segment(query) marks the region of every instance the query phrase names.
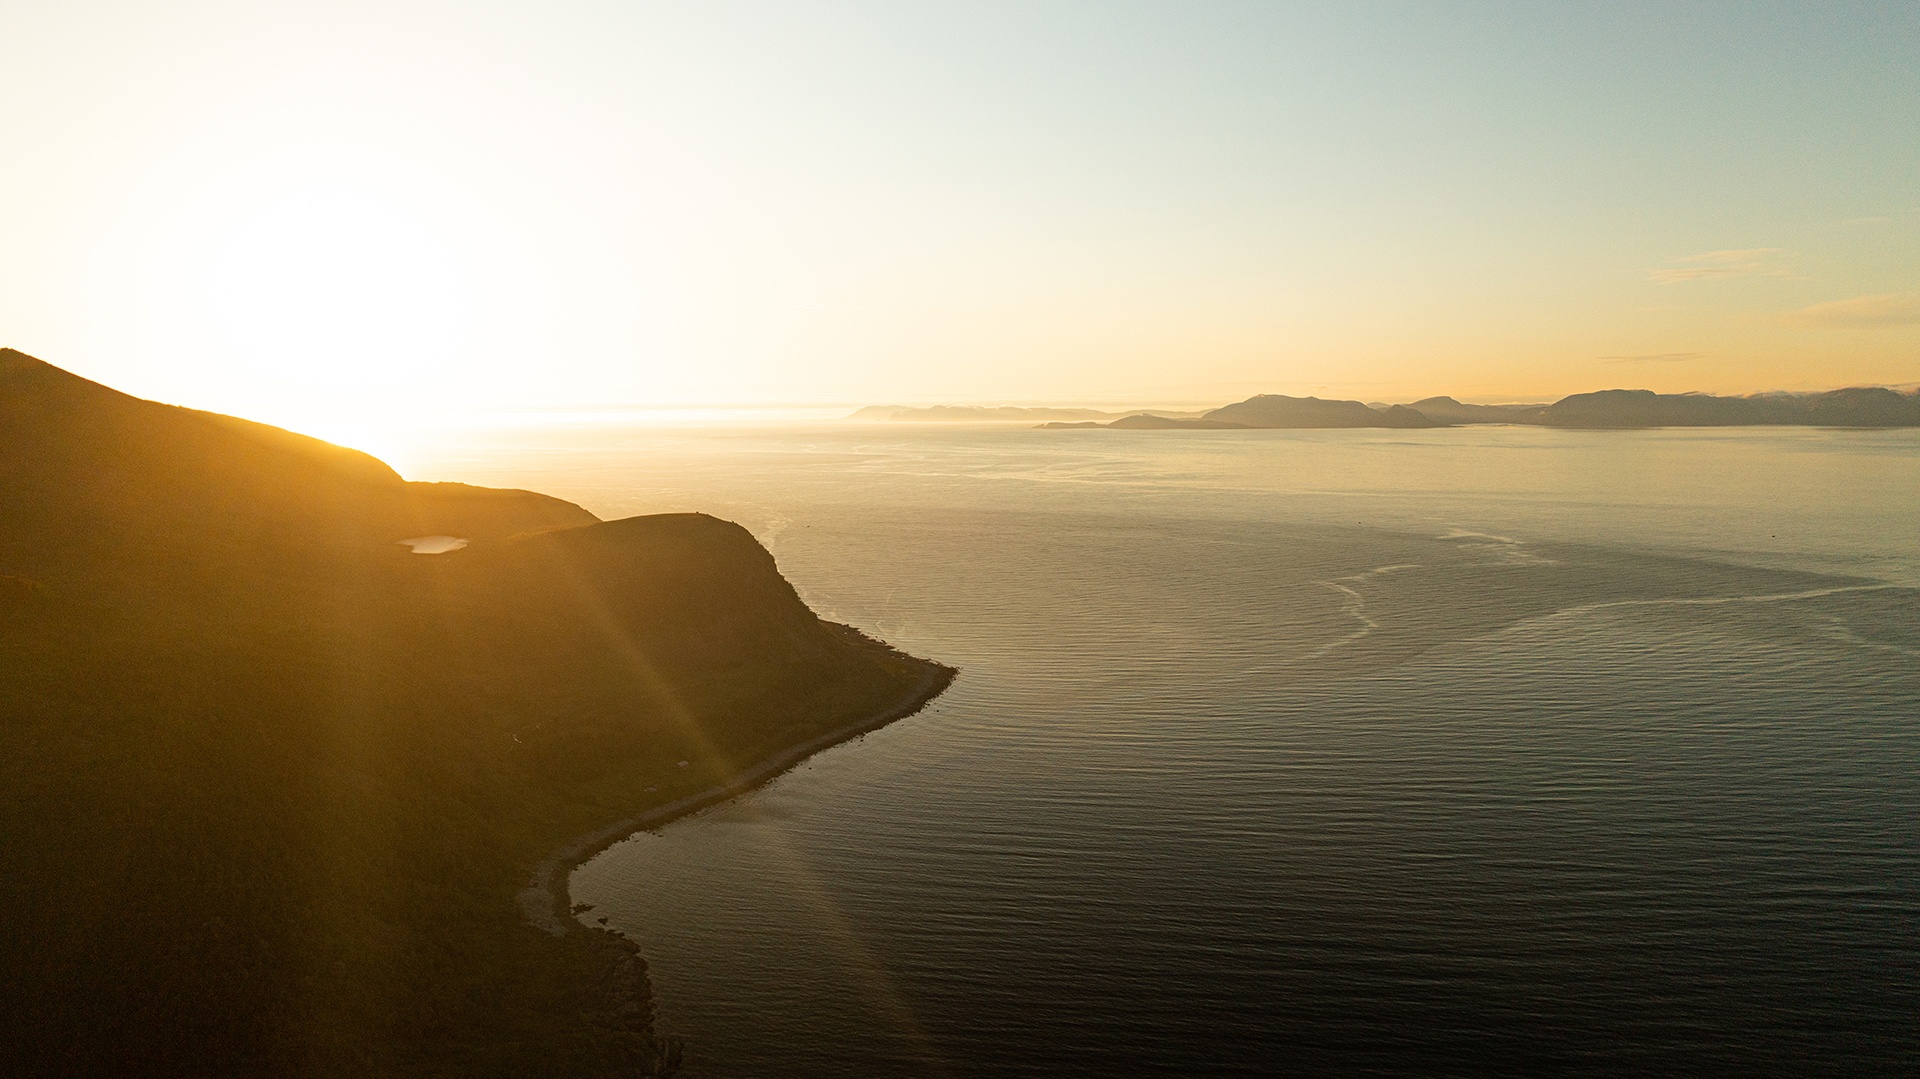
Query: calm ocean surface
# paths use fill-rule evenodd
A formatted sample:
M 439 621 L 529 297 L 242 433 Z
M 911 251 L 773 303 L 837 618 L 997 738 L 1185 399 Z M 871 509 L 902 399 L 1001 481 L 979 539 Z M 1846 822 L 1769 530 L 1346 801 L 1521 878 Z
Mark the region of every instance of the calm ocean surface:
M 816 610 L 963 670 L 952 690 L 922 714 L 820 755 L 757 793 L 615 846 L 573 875 L 573 894 L 643 945 L 667 1031 L 686 1037 L 692 1077 L 1366 1074 L 1915 1074 L 1920 1039 L 1920 432 L 1820 430 L 1129 432 L 897 425 L 676 429 L 601 424 L 456 437 L 401 460 L 408 476 L 538 488 L 607 516 L 699 509 L 753 529 Z

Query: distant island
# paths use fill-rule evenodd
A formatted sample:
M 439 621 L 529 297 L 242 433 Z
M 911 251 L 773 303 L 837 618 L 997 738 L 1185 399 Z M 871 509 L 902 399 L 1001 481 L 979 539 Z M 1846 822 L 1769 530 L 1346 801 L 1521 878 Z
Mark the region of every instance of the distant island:
M 1161 410 L 1136 410 L 1116 413 L 1087 408 L 1008 406 L 943 405 L 922 407 L 904 406 L 866 406 L 847 416 L 849 420 L 916 422 L 993 422 L 1046 420 L 1051 421 L 1084 421 L 1097 422 L 1140 416 L 1188 419 L 1199 418 L 1202 413 Z
M 808 751 L 913 711 L 944 688 L 954 672 L 817 617 L 745 528 L 698 513 L 602 521 L 576 504 L 532 492 L 406 481 L 374 457 L 262 424 L 133 398 L 13 350 L 0 350 L 0 789 L 0 1060 L 11 1075 L 626 1076 L 670 1074 L 679 1064 L 678 1043 L 655 1030 L 645 962 L 623 937 L 581 926 L 566 907 L 565 870 L 634 819 L 652 821 L 766 778 Z
M 1107 423 L 1089 422 L 1068 423 L 1058 422 L 1047 423 L 1039 426 L 1046 429 L 1099 427 L 1134 430 L 1196 429 L 1250 429 L 1251 424 L 1221 419 L 1185 418 L 1145 413 L 1127 415 Z
M 1581 429 L 1631 429 L 1665 427 L 1788 425 L 1835 427 L 1920 427 L 1920 396 L 1881 387 L 1860 387 L 1808 394 L 1769 393 L 1735 397 L 1616 389 L 1572 395 L 1550 404 L 1479 405 L 1462 403 L 1449 396 L 1431 397 L 1408 404 L 1372 405 L 1356 401 L 1265 394 L 1197 414 L 1140 411 L 1113 416 L 1080 416 L 1086 410 L 949 407 L 938 419 L 1032 419 L 1015 413 L 1072 413 L 1035 426 L 1044 429 L 1166 430 L 1376 428 L 1414 429 L 1481 424 L 1502 424 Z M 887 419 L 911 419 L 938 409 L 891 411 Z

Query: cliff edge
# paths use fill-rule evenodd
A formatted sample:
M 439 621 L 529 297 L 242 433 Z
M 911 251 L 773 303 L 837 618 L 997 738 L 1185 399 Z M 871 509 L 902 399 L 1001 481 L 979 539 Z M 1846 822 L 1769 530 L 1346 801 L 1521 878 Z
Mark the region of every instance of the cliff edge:
M 708 787 L 780 751 L 897 706 L 942 669 L 815 616 L 746 529 L 699 513 L 600 521 L 578 505 L 530 492 L 408 482 L 371 456 L 261 424 L 132 398 L 11 350 L 0 350 L 0 728 L 13 750 L 0 760 L 0 1009 L 0 1057 L 11 1074 L 628 1075 L 668 1072 L 678 1057 L 651 1026 L 643 966 L 595 933 L 557 939 L 524 925 L 514 899 L 534 866 L 572 837 Z M 397 541 L 437 533 L 470 540 L 448 554 L 417 556 Z M 608 970 L 619 970 L 620 1001 L 607 1001 Z

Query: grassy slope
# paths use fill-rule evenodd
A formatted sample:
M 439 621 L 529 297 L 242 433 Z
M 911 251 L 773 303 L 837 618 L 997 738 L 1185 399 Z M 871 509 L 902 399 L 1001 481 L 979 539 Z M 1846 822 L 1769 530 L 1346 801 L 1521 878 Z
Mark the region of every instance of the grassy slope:
M 892 705 L 928 666 L 815 618 L 744 529 L 697 514 L 600 523 L 572 505 L 532 494 L 404 483 L 374 459 L 270 428 L 127 398 L 12 352 L 0 358 L 0 663 L 0 835 L 0 944 L 8 1058 L 16 1065 L 137 1074 L 634 1074 L 661 1052 L 645 1020 L 609 1025 L 602 977 L 609 954 L 586 933 L 556 941 L 520 924 L 512 899 L 532 864 L 575 834 L 710 784 L 769 751 Z M 432 558 L 408 555 L 393 540 L 438 531 L 475 538 L 469 550 Z

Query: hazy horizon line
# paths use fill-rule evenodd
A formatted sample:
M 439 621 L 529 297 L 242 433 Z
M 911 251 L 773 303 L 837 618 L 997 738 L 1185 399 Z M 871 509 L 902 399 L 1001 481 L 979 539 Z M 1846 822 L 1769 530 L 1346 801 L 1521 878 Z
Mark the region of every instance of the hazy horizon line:
M 905 394 L 863 398 L 767 398 L 747 401 L 731 400 L 576 402 L 511 406 L 452 406 L 428 411 L 452 413 L 504 413 L 519 414 L 605 412 L 802 411 L 856 410 L 873 407 L 926 408 L 936 407 L 1093 409 L 1111 411 L 1212 409 L 1277 391 L 1265 390 L 1233 397 L 1082 396 L 953 394 L 949 395 Z M 1562 393 L 1449 394 L 1445 393 L 1371 395 L 1342 394 L 1328 388 L 1284 394 L 1290 396 L 1387 404 L 1409 404 L 1445 395 L 1465 404 L 1504 405 L 1549 404 L 1580 393 L 1645 389 L 1641 386 L 1620 384 Z M 1722 397 L 1746 397 L 1779 394 L 1807 395 L 1857 388 L 1882 388 L 1908 394 L 1920 393 L 1920 380 L 1897 383 L 1851 383 L 1827 386 L 1740 391 L 1709 389 L 1658 391 L 1664 395 L 1698 394 Z

